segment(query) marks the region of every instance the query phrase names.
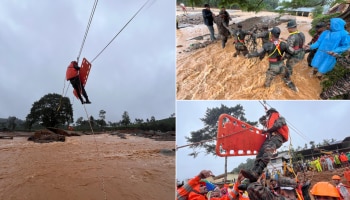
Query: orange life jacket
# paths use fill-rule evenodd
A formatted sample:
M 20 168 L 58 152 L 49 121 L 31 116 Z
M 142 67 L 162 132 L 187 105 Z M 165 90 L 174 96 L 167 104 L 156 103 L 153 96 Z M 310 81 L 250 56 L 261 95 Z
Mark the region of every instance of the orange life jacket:
M 278 133 L 281 134 L 284 140 L 284 142 L 288 141 L 289 131 L 289 129 L 287 125 L 284 125 L 278 129 L 277 130 Z M 274 122 L 280 117 L 279 113 L 277 112 L 273 112 L 270 116 L 269 120 L 267 122 L 267 129 L 271 129 L 269 128 L 273 127 Z
M 77 71 L 74 67 L 74 65 L 76 62 L 74 61 L 73 60 L 67 68 L 66 75 L 66 80 L 69 80 L 79 75 L 78 69 Z

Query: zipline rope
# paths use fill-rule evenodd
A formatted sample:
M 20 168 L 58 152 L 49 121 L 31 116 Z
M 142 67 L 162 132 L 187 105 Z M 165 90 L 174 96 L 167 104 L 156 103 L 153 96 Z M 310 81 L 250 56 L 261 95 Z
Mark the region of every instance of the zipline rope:
M 95 59 L 94 57 L 91 62 L 92 64 L 94 60 L 98 58 L 97 57 L 99 57 L 102 53 L 114 40 L 124 29 L 136 16 L 143 8 L 150 0 L 147 0 L 143 5 L 133 16 L 123 27 L 112 39 L 97 55 L 96 57 L 95 55 Z
M 93 135 L 97 154 L 99 160 L 99 164 L 102 172 L 101 156 L 96 139 L 96 137 L 93 129 L 92 126 L 87 110 L 85 106 L 85 104 L 83 104 L 87 119 L 88 119 L 89 125 Z M 104 195 L 104 199 L 107 200 L 107 194 L 105 188 L 105 182 L 103 174 L 99 175 L 98 173 L 99 178 L 101 182 L 102 192 L 103 190 Z
M 90 16 L 86 30 L 84 36 L 80 49 L 79 53 L 77 57 L 77 61 L 79 64 L 79 60 L 84 46 L 86 38 L 87 38 L 87 35 L 92 21 L 94 13 L 95 12 L 98 1 L 99 0 L 95 0 Z

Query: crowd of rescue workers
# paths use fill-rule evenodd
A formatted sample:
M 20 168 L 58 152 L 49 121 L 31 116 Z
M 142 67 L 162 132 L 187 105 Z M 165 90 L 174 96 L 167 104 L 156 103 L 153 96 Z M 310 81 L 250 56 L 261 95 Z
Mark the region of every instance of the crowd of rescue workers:
M 268 57 L 269 67 L 266 73 L 265 87 L 270 87 L 272 81 L 277 75 L 281 75 L 287 87 L 298 93 L 298 89 L 291 79 L 294 66 L 303 59 L 307 53 L 307 61 L 310 68 L 310 76 L 323 80 L 325 74 L 333 70 L 338 60 L 344 60 L 349 61 L 350 44 L 350 37 L 345 27 L 347 22 L 340 18 L 332 18 L 328 21 L 321 21 L 315 25 L 315 33 L 310 41 L 306 44 L 304 33 L 298 30 L 296 20 L 289 20 L 286 27 L 289 33 L 288 39 L 280 38 L 281 29 L 276 26 L 269 29 L 268 24 L 262 24 L 262 26 L 251 30 L 245 30 L 241 22 L 236 24 L 237 28 L 233 29 L 229 26 L 229 21 L 232 20 L 225 7 L 221 7 L 219 14 L 215 15 L 210 9 L 209 4 L 205 4 L 202 12 L 204 24 L 208 27 L 211 41 L 216 41 L 214 26 L 215 23 L 221 40 L 222 48 L 225 48 L 228 38 L 232 36 L 234 40 L 234 44 L 236 52 L 233 55 L 234 57 L 241 56 L 248 58 L 259 57 L 261 61 L 266 55 Z M 350 93 L 350 76 L 345 76 L 332 86 L 324 90 L 320 95 L 320 99 L 329 99 L 336 96 Z M 247 47 L 247 37 L 251 37 L 255 41 L 260 38 L 262 47 L 250 52 Z M 180 5 L 186 15 L 187 13 L 186 6 Z M 348 62 L 344 67 L 350 66 Z M 346 57 L 342 54 L 347 53 Z
M 252 168 L 248 169 L 240 169 L 237 179 L 227 181 L 219 186 L 212 183 L 208 178 L 215 175 L 209 170 L 202 170 L 198 175 L 178 186 L 176 195 L 178 200 L 238 200 L 242 199 L 259 200 L 299 200 L 324 199 L 341 199 L 350 200 L 350 195 L 347 187 L 350 187 L 350 172 L 349 168 L 350 153 L 338 152 L 326 152 L 321 156 L 309 161 L 307 160 L 303 162 L 299 161 L 292 168 L 292 174 L 283 173 L 283 175 L 277 170 L 273 172 L 268 172 L 267 167 L 277 150 L 283 143 L 287 142 L 289 137 L 289 129 L 285 119 L 275 108 L 271 108 L 266 111 L 266 114 L 259 118 L 259 123 L 265 127 L 260 133 L 268 135 L 259 150 L 254 161 Z M 328 178 L 332 180 L 333 184 L 326 181 L 312 183 L 312 179 L 305 175 L 307 171 L 319 172 L 326 171 L 332 171 L 332 177 Z M 304 178 L 298 177 L 298 172 L 304 174 Z M 342 184 L 342 179 L 346 179 L 346 184 Z

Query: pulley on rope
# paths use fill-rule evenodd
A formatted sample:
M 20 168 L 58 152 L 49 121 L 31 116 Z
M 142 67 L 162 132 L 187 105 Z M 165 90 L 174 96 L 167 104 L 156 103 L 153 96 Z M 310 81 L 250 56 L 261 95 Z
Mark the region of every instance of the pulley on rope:
M 221 157 L 234 156 L 243 156 L 256 155 L 259 151 L 262 145 L 267 138 L 266 134 L 262 134 L 261 130 L 240 120 L 239 120 L 232 116 L 227 114 L 221 114 L 219 118 L 218 124 L 218 128 L 216 148 L 216 154 Z

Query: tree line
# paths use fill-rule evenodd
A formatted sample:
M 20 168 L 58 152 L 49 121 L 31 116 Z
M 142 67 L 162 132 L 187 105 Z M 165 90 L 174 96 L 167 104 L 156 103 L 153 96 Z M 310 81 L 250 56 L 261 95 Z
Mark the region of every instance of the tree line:
M 237 9 L 245 11 L 255 11 L 255 12 L 263 10 L 274 11 L 276 7 L 281 6 L 285 8 L 294 8 L 307 7 L 318 8 L 322 7 L 326 5 L 330 5 L 331 6 L 337 3 L 345 2 L 345 0 L 307 0 L 309 1 L 299 0 L 284 1 L 274 0 L 177 0 L 177 5 L 183 3 L 189 7 L 202 7 L 206 4 L 208 4 L 212 7 L 219 8 L 223 6 L 229 9 Z
M 5 119 L 0 120 L 0 130 L 34 130 L 46 127 L 52 127 L 65 128 L 71 127 L 76 130 L 88 130 L 92 128 L 99 130 L 135 129 L 148 130 L 159 130 L 163 132 L 168 131 L 175 131 L 175 113 L 171 114 L 168 118 L 158 120 L 153 116 L 144 120 L 145 119 L 135 118 L 133 122 L 127 111 L 123 112 L 121 121 L 116 122 L 106 121 L 106 111 L 101 109 L 97 118 L 90 116 L 88 120 L 80 116 L 74 123 L 72 105 L 69 98 L 58 94 L 50 94 L 52 93 L 45 95 L 39 100 L 34 102 L 29 114 L 26 117 L 25 121 L 19 120 L 14 116 L 10 116 L 7 120 Z

